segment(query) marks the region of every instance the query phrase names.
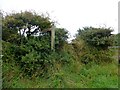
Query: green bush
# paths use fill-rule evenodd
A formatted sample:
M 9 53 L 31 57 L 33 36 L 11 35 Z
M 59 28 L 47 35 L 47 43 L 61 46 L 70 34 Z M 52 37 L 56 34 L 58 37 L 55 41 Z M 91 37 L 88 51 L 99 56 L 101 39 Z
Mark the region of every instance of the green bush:
M 112 57 L 113 53 L 112 52 L 109 48 L 109 46 L 113 46 L 113 40 L 114 40 L 111 34 L 111 31 L 113 31 L 109 28 L 97 28 L 89 27 L 85 27 L 83 30 L 79 29 L 78 32 L 77 36 L 76 34 L 76 38 L 73 42 L 73 46 L 78 54 L 78 56 L 81 62 L 85 63 L 85 64 L 90 62 L 93 61 L 97 63 L 104 62 L 110 62 L 112 61 Z
M 78 35 L 77 36 L 83 39 L 86 43 L 87 44 L 94 47 L 101 49 L 107 49 L 108 47 L 113 45 L 113 38 L 111 38 L 112 33 L 111 35 L 112 30 L 109 28 L 97 28 L 89 27 L 85 27 L 83 30 L 81 29 L 78 30 Z
M 82 49 L 77 49 L 76 53 L 80 54 L 78 55 L 78 59 L 82 62 L 86 64 L 90 62 L 94 62 L 98 63 L 105 62 L 112 62 L 113 60 L 112 55 L 113 57 L 114 53 L 113 50 L 109 49 L 106 50 L 102 49 L 98 49 L 95 47 L 90 46 L 86 45 L 83 45 L 85 46 L 80 48 Z

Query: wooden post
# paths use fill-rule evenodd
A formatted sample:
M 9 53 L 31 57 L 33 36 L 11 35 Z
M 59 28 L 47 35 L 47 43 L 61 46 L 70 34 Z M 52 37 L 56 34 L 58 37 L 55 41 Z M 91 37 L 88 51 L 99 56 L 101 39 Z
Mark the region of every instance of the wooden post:
M 51 50 L 55 51 L 55 26 L 52 26 L 54 27 L 47 29 L 45 29 L 41 32 L 51 32 Z
M 51 30 L 51 50 L 53 50 L 54 52 L 55 48 L 55 26 L 53 26 Z

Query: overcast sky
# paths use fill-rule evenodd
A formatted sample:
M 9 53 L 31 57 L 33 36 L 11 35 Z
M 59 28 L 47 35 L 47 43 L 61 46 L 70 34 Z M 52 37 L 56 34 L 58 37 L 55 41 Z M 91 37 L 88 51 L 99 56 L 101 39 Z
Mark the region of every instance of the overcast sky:
M 35 10 L 37 13 L 42 12 L 44 13 L 47 12 L 50 14 L 51 19 L 58 22 L 57 27 L 61 27 L 65 28 L 69 31 L 72 36 L 75 34 L 78 29 L 87 26 L 99 27 L 102 26 L 111 27 L 115 30 L 114 33 L 117 33 L 118 31 L 118 1 L 120 0 L 0 0 L 0 8 L 6 12 L 19 11 L 31 10 Z

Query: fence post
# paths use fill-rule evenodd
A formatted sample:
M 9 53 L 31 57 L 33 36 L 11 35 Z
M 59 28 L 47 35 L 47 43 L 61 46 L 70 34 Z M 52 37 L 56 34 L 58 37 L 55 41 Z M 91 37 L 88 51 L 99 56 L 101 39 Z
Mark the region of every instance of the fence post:
M 55 26 L 53 26 L 51 30 L 51 50 L 55 51 Z

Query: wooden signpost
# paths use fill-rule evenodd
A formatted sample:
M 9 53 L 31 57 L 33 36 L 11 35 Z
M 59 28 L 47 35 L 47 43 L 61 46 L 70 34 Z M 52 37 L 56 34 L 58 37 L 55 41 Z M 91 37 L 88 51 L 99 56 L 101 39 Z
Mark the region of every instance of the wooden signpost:
M 53 26 L 51 30 L 51 50 L 53 50 L 54 52 L 55 48 L 54 50 L 55 44 L 55 27 Z
M 51 32 L 51 50 L 55 51 L 55 26 L 52 26 L 52 28 L 46 29 L 41 32 Z

